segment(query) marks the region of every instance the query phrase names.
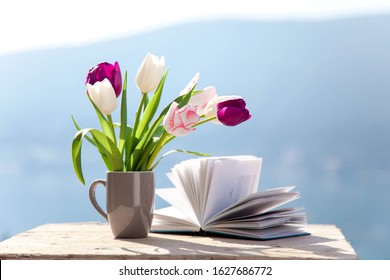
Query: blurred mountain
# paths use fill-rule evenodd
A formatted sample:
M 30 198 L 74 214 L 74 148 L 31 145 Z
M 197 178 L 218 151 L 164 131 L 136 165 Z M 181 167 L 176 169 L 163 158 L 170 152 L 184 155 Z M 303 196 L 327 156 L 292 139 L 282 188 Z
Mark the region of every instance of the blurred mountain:
M 0 236 L 9 236 L 44 223 L 102 220 L 89 204 L 87 188 L 80 185 L 73 173 L 70 155 L 70 144 L 75 131 L 70 117 L 73 113 L 82 127 L 98 127 L 97 119 L 85 94 L 85 76 L 89 68 L 102 61 L 119 61 L 122 70 L 129 70 L 129 109 L 134 113 L 141 96 L 134 84 L 134 76 L 146 52 L 165 56 L 170 69 L 162 101 L 164 105 L 176 96 L 196 72 L 200 72 L 199 88 L 215 84 L 219 95 L 237 94 L 244 97 L 252 114 L 252 120 L 232 128 L 207 124 L 197 128 L 197 132 L 172 142 L 167 149 L 182 148 L 211 153 L 215 155 L 252 154 L 264 157 L 263 167 L 259 189 L 295 184 L 303 197 L 295 204 L 305 206 L 310 223 L 330 223 L 339 226 L 362 258 L 390 258 L 390 221 L 386 215 L 390 210 L 390 124 L 390 15 L 319 22 L 209 21 L 181 25 L 146 33 L 69 48 L 50 49 L 0 56 L 0 156 L 1 193 Z M 83 157 L 87 183 L 105 176 L 105 169 L 96 152 L 85 143 Z M 158 186 L 171 186 L 164 174 L 172 165 L 189 157 L 184 155 L 176 155 L 162 161 L 156 171 Z M 164 204 L 157 201 L 157 209 Z M 103 201 L 104 192 L 99 195 Z

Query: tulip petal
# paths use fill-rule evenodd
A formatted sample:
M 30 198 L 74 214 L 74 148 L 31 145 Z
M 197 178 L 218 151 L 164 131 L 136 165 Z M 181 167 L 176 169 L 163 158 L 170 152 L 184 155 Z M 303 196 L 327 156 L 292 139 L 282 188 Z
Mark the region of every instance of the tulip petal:
M 103 82 L 97 82 L 93 85 L 92 85 L 88 83 L 86 84 L 88 93 L 91 99 L 101 112 L 106 115 L 110 115 L 116 108 L 117 104 L 115 91 L 114 90 L 109 80 L 104 78 Z
M 217 104 L 217 117 L 220 122 L 225 125 L 230 126 L 235 126 L 251 118 L 251 116 L 248 109 L 246 109 L 246 102 L 241 98 L 239 99 L 232 99 L 221 102 Z
M 102 83 L 102 85 L 100 91 L 100 100 L 102 109 L 101 110 L 104 114 L 108 115 L 112 113 L 116 108 L 117 107 L 117 103 L 115 91 L 108 79 L 105 79 Z
M 200 77 L 200 75 L 201 74 L 197 73 L 195 75 L 182 91 L 181 90 L 180 95 L 184 95 L 189 93 L 194 87 L 197 84 Z
M 176 102 L 172 102 L 172 103 L 168 111 L 163 120 L 163 125 L 167 132 L 170 133 L 172 129 L 173 126 L 174 128 L 174 118 L 175 112 L 177 109 L 178 105 Z
M 165 116 L 163 121 L 163 125 L 166 131 L 170 134 L 176 136 L 184 136 L 194 131 L 193 125 L 199 121 L 200 117 L 196 113 L 196 109 L 189 104 L 184 107 L 179 109 L 177 103 L 173 102 L 170 108 Z
M 238 108 L 230 107 L 224 107 L 223 109 L 219 110 L 217 114 L 219 119 L 221 123 L 227 126 L 235 126 L 247 120 L 251 117 L 248 110 L 246 109 L 243 110 Z
M 121 93 L 122 89 L 122 80 L 121 71 L 118 62 L 114 62 L 114 68 L 111 73 L 111 79 L 109 79 L 114 89 L 117 98 Z
M 217 96 L 216 89 L 213 85 L 208 87 L 204 88 L 202 92 L 199 93 L 192 96 L 189 102 L 192 105 L 197 108 L 196 112 L 198 115 L 202 115 L 205 113 L 205 109 L 210 100 L 211 100 Z
M 163 56 L 160 58 L 152 54 L 148 53 L 144 59 L 140 67 L 137 72 L 135 80 L 137 86 L 142 93 L 147 93 L 152 91 L 156 89 L 163 75 L 165 64 L 165 59 Z
M 241 99 L 243 98 L 241 96 L 237 96 L 233 95 L 231 96 L 217 96 L 210 100 L 207 104 L 204 110 L 204 115 L 205 113 L 206 118 L 216 117 L 217 115 L 217 107 L 218 103 L 228 100 Z M 223 124 L 217 119 L 211 121 L 217 124 Z
M 120 68 L 118 62 L 111 64 L 107 62 L 103 62 L 101 63 L 100 63 L 96 66 L 90 69 L 87 75 L 86 82 L 86 84 L 90 84 L 93 85 L 97 82 L 101 82 L 105 79 L 108 79 L 112 85 L 114 89 L 117 98 L 121 94 L 122 88 L 122 78 Z

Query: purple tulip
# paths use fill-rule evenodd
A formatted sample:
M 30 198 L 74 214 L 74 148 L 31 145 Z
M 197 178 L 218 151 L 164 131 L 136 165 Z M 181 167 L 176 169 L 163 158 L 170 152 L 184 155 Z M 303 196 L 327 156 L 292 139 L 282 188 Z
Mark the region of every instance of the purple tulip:
M 246 102 L 241 98 L 236 99 L 232 99 L 221 102 L 217 104 L 217 119 L 223 124 L 227 126 L 235 126 L 251 118 L 250 112 L 246 108 Z
M 86 84 L 90 84 L 93 85 L 97 82 L 102 82 L 106 77 L 110 82 L 114 90 L 117 98 L 121 93 L 122 89 L 122 78 L 120 68 L 118 62 L 113 63 L 115 64 L 106 63 L 108 62 L 103 62 L 92 68 L 89 71 L 86 78 Z

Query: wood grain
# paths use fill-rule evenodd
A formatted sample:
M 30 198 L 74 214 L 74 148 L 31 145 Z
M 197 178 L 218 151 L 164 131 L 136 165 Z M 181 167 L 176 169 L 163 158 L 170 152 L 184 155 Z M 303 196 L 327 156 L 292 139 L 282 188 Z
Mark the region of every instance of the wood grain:
M 308 225 L 309 236 L 294 237 L 268 241 L 261 241 L 227 238 L 223 237 L 168 234 L 159 234 L 151 233 L 148 238 L 138 239 L 114 239 L 107 224 L 93 223 L 70 223 L 66 224 L 46 224 L 15 236 L 0 243 L 0 259 L 137 259 L 253 259 L 358 259 L 356 253 L 339 229 L 334 225 Z

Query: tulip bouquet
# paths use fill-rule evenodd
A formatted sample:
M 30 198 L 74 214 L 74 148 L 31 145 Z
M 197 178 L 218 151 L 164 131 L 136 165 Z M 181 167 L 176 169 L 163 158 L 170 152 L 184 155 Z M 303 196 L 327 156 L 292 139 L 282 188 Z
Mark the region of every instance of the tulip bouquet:
M 133 126 L 128 125 L 127 110 L 127 71 L 123 78 L 118 62 L 112 64 L 105 62 L 97 65 L 89 70 L 86 80 L 87 95 L 96 111 L 102 130 L 91 128 L 82 129 L 72 115 L 72 119 L 77 130 L 72 143 L 72 159 L 75 172 L 80 181 L 85 185 L 81 162 L 81 153 L 82 143 L 84 139 L 90 142 L 99 152 L 106 166 L 109 171 L 146 171 L 153 170 L 163 157 L 174 152 L 183 152 L 203 156 L 207 154 L 184 150 L 172 150 L 158 158 L 162 148 L 176 137 L 184 136 L 195 131 L 197 126 L 210 121 L 228 126 L 235 126 L 247 120 L 251 117 L 244 100 L 239 96 L 217 96 L 215 87 L 210 86 L 200 90 L 195 90 L 199 77 L 198 73 L 194 77 L 175 99 L 158 114 L 157 112 L 168 72 L 165 68 L 165 58 L 147 54 L 138 71 L 135 80 L 137 86 L 141 93 L 141 99 L 135 115 Z M 111 116 L 117 105 L 117 99 L 121 95 L 120 123 L 114 123 Z M 154 91 L 150 98 L 147 94 Z

